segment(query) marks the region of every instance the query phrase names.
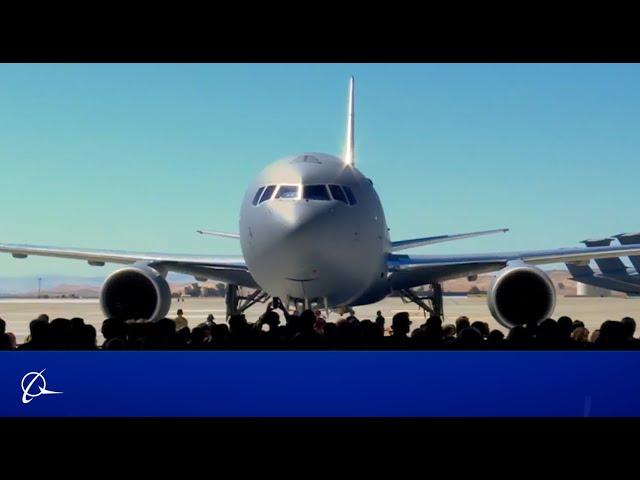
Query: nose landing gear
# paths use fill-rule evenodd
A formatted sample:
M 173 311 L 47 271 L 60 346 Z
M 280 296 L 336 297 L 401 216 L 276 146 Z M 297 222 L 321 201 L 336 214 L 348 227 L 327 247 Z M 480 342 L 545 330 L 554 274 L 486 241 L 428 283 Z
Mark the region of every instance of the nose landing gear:
M 241 295 L 240 288 L 237 284 L 228 284 L 225 293 L 226 315 L 226 320 L 228 320 L 231 315 L 237 314 L 241 314 L 249 308 L 257 303 L 264 303 L 271 297 L 266 293 L 259 289 L 256 290 L 248 295 Z
M 315 298 L 311 299 L 307 298 L 294 298 L 288 296 L 286 304 L 288 310 L 292 306 L 295 311 L 299 313 L 304 310 L 311 309 L 324 309 L 328 317 L 329 312 L 328 301 L 327 297 L 321 298 Z
M 400 290 L 401 298 L 405 303 L 414 303 L 423 310 L 425 317 L 427 312 L 429 312 L 431 316 L 435 316 L 444 319 L 443 306 L 443 297 L 442 284 L 438 283 L 431 283 L 431 290 L 425 294 L 419 295 L 411 289 L 406 289 Z

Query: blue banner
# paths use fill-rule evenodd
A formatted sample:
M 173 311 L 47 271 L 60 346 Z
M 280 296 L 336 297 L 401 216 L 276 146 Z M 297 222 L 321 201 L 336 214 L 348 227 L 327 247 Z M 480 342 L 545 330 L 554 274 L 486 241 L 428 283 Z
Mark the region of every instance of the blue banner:
M 441 351 L 383 352 L 246 352 L 132 352 L 99 351 L 95 352 L 0 352 L 0 416 L 165 416 L 268 417 L 329 416 L 333 417 L 554 416 L 640 416 L 640 352 L 534 352 L 530 351 L 488 352 Z

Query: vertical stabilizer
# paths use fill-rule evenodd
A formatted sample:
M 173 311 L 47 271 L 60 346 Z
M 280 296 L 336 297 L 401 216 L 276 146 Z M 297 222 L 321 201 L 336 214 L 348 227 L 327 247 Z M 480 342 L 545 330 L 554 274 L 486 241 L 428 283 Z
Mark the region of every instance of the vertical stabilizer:
M 355 129 L 354 98 L 355 94 L 354 89 L 354 78 L 353 75 L 350 79 L 349 87 L 348 110 L 348 114 L 346 140 L 344 159 L 345 163 L 349 165 L 355 165 Z

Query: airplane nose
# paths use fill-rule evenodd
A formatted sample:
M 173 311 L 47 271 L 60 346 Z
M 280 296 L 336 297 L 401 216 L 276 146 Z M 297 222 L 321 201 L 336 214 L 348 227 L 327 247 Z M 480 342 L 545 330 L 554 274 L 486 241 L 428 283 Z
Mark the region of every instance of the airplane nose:
M 289 240 L 293 242 L 298 242 L 310 236 L 309 240 L 322 234 L 325 230 L 327 221 L 331 214 L 331 205 L 318 202 L 310 202 L 304 200 L 287 205 L 287 204 L 277 206 L 274 213 L 282 234 L 282 240 Z
M 336 202 L 273 199 L 258 210 L 252 225 L 248 226 L 243 252 L 256 281 L 274 297 L 303 299 L 327 298 L 337 302 L 353 296 L 349 286 L 356 284 L 348 267 L 350 249 L 355 244 L 351 227 L 354 221 L 349 210 Z
M 281 205 L 274 206 L 274 235 L 270 248 L 274 270 L 280 271 L 282 277 L 288 279 L 316 279 L 322 277 L 323 271 L 322 264 L 333 263 L 332 259 L 334 246 L 329 238 L 336 233 L 332 227 L 332 209 L 330 205 L 324 203 L 301 200 L 296 202 L 285 202 Z

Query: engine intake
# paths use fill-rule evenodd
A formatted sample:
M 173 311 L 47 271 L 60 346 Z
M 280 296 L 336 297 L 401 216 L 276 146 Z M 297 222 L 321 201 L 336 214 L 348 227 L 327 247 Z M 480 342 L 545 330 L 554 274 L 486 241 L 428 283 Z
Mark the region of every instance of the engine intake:
M 487 301 L 490 311 L 496 320 L 505 327 L 510 328 L 532 322 L 540 322 L 551 315 L 555 306 L 555 289 L 549 277 L 541 269 L 525 264 L 509 266 L 498 272 L 489 289 Z
M 169 310 L 171 302 L 171 293 L 169 285 L 159 272 L 150 267 L 144 266 L 137 266 L 123 268 L 112 273 L 106 280 L 102 288 L 100 296 L 100 302 L 105 315 L 111 318 L 119 318 L 124 320 L 139 319 L 157 320 L 166 316 Z

